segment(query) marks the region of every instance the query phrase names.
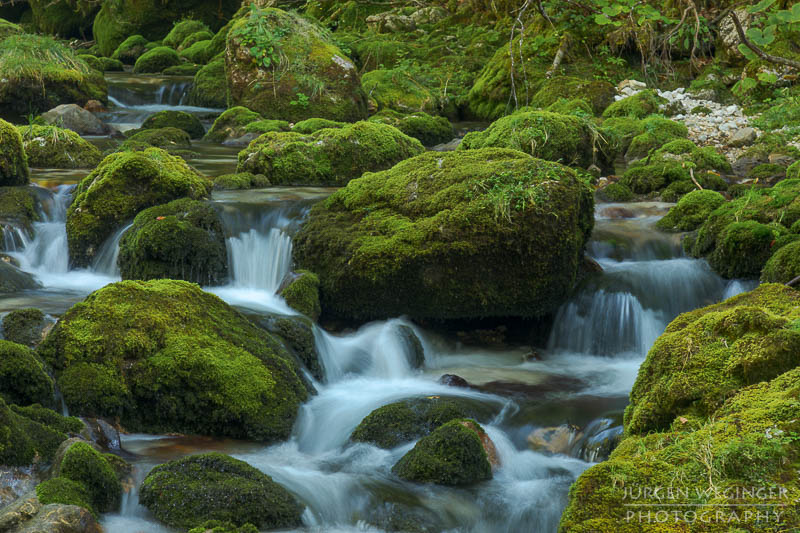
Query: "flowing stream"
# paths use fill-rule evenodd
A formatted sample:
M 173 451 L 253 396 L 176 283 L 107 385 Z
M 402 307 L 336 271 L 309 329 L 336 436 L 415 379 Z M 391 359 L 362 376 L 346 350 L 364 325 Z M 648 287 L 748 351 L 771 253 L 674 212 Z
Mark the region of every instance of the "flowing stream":
M 652 229 L 669 204 L 626 204 L 634 216 L 624 219 L 605 216 L 607 205 L 597 205 L 596 228 L 588 251 L 603 268 L 603 273 L 589 281 L 557 313 L 545 348 L 532 358 L 530 346 L 505 345 L 493 346 L 470 345 L 447 332 L 423 329 L 403 318 L 374 322 L 347 334 L 333 334 L 317 327 L 315 337 L 325 377 L 315 385 L 318 392 L 302 408 L 289 441 L 269 446 L 219 439 L 149 435 L 122 435 L 122 447 L 133 456 L 137 485 L 154 465 L 186 454 L 211 450 L 224 451 L 261 469 L 297 496 L 306 507 L 301 531 L 378 531 L 393 514 L 412 518 L 438 532 L 555 532 L 572 481 L 601 456 L 598 443 L 619 434 L 621 413 L 646 351 L 676 315 L 752 288 L 748 283 L 723 281 L 702 261 L 682 258 L 677 238 Z M 499 463 L 492 480 L 466 489 L 426 486 L 402 482 L 391 474 L 391 467 L 414 443 L 389 450 L 349 442 L 350 433 L 371 410 L 398 400 L 431 396 L 459 397 L 472 403 L 484 414 L 481 421 L 498 450 Z M 276 293 L 292 265 L 292 237 L 310 206 L 332 190 L 276 188 L 259 191 L 215 193 L 212 200 L 226 227 L 230 269 L 229 285 L 207 289 L 249 313 L 294 314 Z M 41 194 L 42 221 L 35 224 L 34 235 L 7 229 L 6 251 L 41 282 L 43 288 L 0 298 L 0 313 L 32 305 L 57 315 L 94 290 L 119 279 L 117 260 L 119 241 L 128 227 L 119 228 L 103 247 L 91 269 L 69 270 L 65 223 L 73 186 L 63 185 Z M 161 106 L 180 109 L 187 88 L 179 82 L 158 85 L 125 77 L 111 82 L 111 95 L 123 107 L 118 122 L 130 124 Z M 135 487 L 125 495 L 120 512 L 102 516 L 103 525 L 112 532 L 166 532 L 139 503 Z M 535 430 L 567 424 L 581 429 L 571 449 L 557 453 L 531 449 L 528 439 Z M 234 162 L 235 152 L 214 152 L 206 162 L 208 173 L 224 173 Z M 424 363 L 417 369 L 407 337 L 410 328 L 424 346 Z M 443 374 L 456 374 L 472 384 L 472 388 L 451 387 L 438 382 Z M 42 174 L 34 177 L 45 183 L 49 177 Z

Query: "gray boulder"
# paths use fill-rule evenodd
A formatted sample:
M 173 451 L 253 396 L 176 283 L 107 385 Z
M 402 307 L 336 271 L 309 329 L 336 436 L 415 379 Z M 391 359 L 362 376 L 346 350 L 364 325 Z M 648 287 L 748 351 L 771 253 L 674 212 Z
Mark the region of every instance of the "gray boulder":
M 41 116 L 44 121 L 50 125 L 54 125 L 71 130 L 81 135 L 97 135 L 99 136 L 112 134 L 115 130 L 101 121 L 94 114 L 75 104 L 62 104 L 48 111 Z

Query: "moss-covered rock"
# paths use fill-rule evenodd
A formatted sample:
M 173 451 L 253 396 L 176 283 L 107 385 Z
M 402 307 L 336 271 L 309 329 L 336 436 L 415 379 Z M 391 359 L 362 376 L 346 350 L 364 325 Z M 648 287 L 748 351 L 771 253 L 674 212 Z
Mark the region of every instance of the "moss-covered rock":
M 43 335 L 43 331 L 50 322 L 41 310 L 34 308 L 27 308 L 13 311 L 7 314 L 2 320 L 2 336 L 7 340 L 30 347 L 33 347 L 41 342 Z
M 440 426 L 452 420 L 468 418 L 473 414 L 461 403 L 452 399 L 432 398 L 421 398 L 405 400 L 386 405 L 375 410 L 365 417 L 352 433 L 351 440 L 358 442 L 367 442 L 382 448 L 390 449 L 406 442 L 416 440 L 427 435 Z
M 190 529 L 188 533 L 258 533 L 258 529 L 253 525 L 248 523 L 241 526 L 237 526 L 231 522 L 215 520 L 209 520 L 194 528 Z
M 201 138 L 205 133 L 205 129 L 199 119 L 195 116 L 182 111 L 167 110 L 161 111 L 149 116 L 143 123 L 141 129 L 157 129 L 171 127 L 184 130 L 190 135 L 190 138 Z
M 85 442 L 75 442 L 66 451 L 60 464 L 59 471 L 59 476 L 73 481 L 83 486 L 92 503 L 92 508 L 98 512 L 106 512 L 115 510 L 120 506 L 122 487 L 113 468 L 106 458 L 89 444 Z
M 159 73 L 167 68 L 181 64 L 181 59 L 177 52 L 172 48 L 165 46 L 159 46 L 144 53 L 136 60 L 133 71 L 135 73 Z
M 651 116 L 641 121 L 642 132 L 632 138 L 625 155 L 625 159 L 629 161 L 646 157 L 653 151 L 664 148 L 664 152 L 679 155 L 693 150 L 697 148 L 690 140 L 688 145 L 679 140 L 685 140 L 688 135 L 688 129 L 683 124 L 658 116 Z M 673 146 L 680 146 L 681 150 L 677 152 L 664 145 L 676 140 L 680 142 Z
M 210 46 L 212 42 L 211 39 L 207 39 L 193 43 L 191 45 L 181 49 L 179 56 L 191 63 L 198 64 L 207 64 L 215 54 L 213 52 Z
M 307 270 L 299 270 L 296 277 L 284 288 L 280 291 L 280 295 L 290 307 L 316 321 L 321 313 L 321 308 L 319 298 L 319 279 L 317 275 Z
M 11 224 L 18 227 L 21 227 L 30 233 L 32 230 L 32 224 L 39 219 L 40 216 L 37 208 L 38 198 L 33 187 L 0 187 L 0 229 L 5 224 Z
M 417 139 L 425 146 L 432 146 L 450 141 L 456 136 L 453 126 L 445 117 L 437 116 L 432 116 L 424 112 L 419 112 L 408 114 L 403 114 L 390 110 L 384 110 L 367 119 L 372 122 L 378 122 L 391 125 L 408 135 Z M 293 130 L 297 132 L 297 124 Z
M 661 105 L 668 101 L 661 97 L 653 90 L 644 90 L 633 95 L 619 100 L 609 105 L 603 113 L 603 118 L 628 117 L 643 119 L 649 115 L 657 113 Z
M 227 85 L 225 75 L 225 61 L 224 56 L 220 54 L 203 67 L 195 74 L 194 83 L 189 93 L 188 100 L 191 104 L 202 107 L 217 108 L 223 108 L 227 107 Z
M 248 172 L 243 173 L 238 173 L 226 174 L 215 177 L 213 181 L 214 185 L 214 189 L 225 190 L 238 190 L 270 187 L 271 183 L 264 175 L 260 174 L 256 175 Z
M 18 25 L 3 18 L 0 18 L 0 39 L 3 39 L 9 36 L 22 34 L 24 32 L 21 26 Z M 5 14 L 0 11 L 0 16 L 5 16 Z M 9 7 L 4 7 L 7 9 Z
M 260 114 L 241 106 L 237 106 L 228 109 L 219 116 L 206 134 L 204 139 L 216 142 L 222 142 L 226 140 L 238 138 L 247 133 L 245 128 L 248 124 L 262 120 L 263 118 Z M 287 130 L 289 122 L 285 122 Z
M 39 501 L 42 505 L 57 504 L 78 506 L 88 510 L 96 515 L 96 512 L 92 505 L 92 500 L 85 486 L 82 484 L 67 478 L 58 476 L 47 480 L 41 483 L 36 486 L 36 494 Z
M 60 389 L 71 412 L 87 416 L 117 417 L 128 430 L 158 433 L 177 432 L 234 437 L 267 442 L 288 437 L 300 404 L 306 399 L 307 391 L 294 360 L 278 339 L 250 322 L 220 299 L 187 282 L 170 280 L 155 280 L 150 282 L 126 281 L 109 285 L 97 291 L 68 311 L 39 348 L 39 352 L 55 371 Z
M 113 52 L 110 58 L 118 60 L 127 65 L 133 65 L 140 56 L 146 52 L 147 39 L 141 35 L 132 35 L 121 42 Z
M 0 260 L 0 293 L 16 293 L 24 290 L 40 288 L 41 286 L 29 273 L 22 271 L 7 262 Z
M 26 185 L 29 181 L 29 172 L 27 159 L 22 138 L 18 130 L 12 124 L 0 119 L 0 186 L 7 186 Z M 0 212 L 0 216 L 4 215 L 4 210 Z
M 467 485 L 490 479 L 492 475 L 491 466 L 481 440 L 482 428 L 472 420 L 458 419 L 448 422 L 434 430 L 431 434 L 420 439 L 413 449 L 407 453 L 393 466 L 392 471 L 401 478 L 410 481 L 454 486 Z
M 27 408 L 19 408 L 7 405 L 5 401 L 0 396 L 0 464 L 7 466 L 26 466 L 32 464 L 37 454 L 43 461 L 50 461 L 61 443 L 69 437 L 68 432 L 75 435 L 82 430 L 84 426 L 78 419 L 63 417 L 52 411 L 38 406 L 31 406 Z M 49 415 L 42 415 L 45 411 Z
M 800 161 L 798 161 L 788 167 L 786 171 L 786 177 L 790 179 L 800 179 Z
M 206 24 L 199 20 L 185 19 L 176 23 L 166 36 L 162 39 L 162 44 L 176 49 L 190 36 L 199 32 L 206 32 L 210 34 L 210 30 Z
M 718 192 L 705 190 L 696 190 L 684 195 L 672 209 L 661 219 L 657 223 L 657 228 L 668 231 L 692 231 L 698 228 L 703 223 L 710 213 L 725 202 L 725 198 Z
M 21 135 L 29 166 L 44 168 L 93 168 L 103 159 L 100 150 L 73 131 L 52 126 L 42 126 L 30 125 L 17 127 Z
M 435 95 L 428 89 L 419 83 L 406 71 L 402 69 L 378 69 L 366 73 L 362 76 L 361 86 L 375 107 L 380 110 L 391 110 L 401 113 L 412 113 L 421 112 L 436 113 L 439 107 L 439 103 Z
M 200 70 L 201 66 L 196 64 L 190 63 L 185 63 L 167 68 L 162 72 L 163 75 L 170 76 L 195 76 L 199 70 Z
M 0 78 L 7 80 L 0 85 L 0 113 L 3 117 L 21 120 L 30 114 L 44 112 L 61 104 L 74 103 L 82 106 L 92 99 L 104 102 L 107 100 L 107 86 L 101 73 L 91 68 L 69 48 L 48 37 L 35 35 L 24 34 L 7 37 L 0 42 Z
M 557 103 L 561 100 L 581 99 L 589 103 L 591 114 L 601 115 L 604 111 L 614 100 L 616 89 L 608 81 L 594 80 L 588 80 L 567 76 L 555 76 L 546 80 L 539 90 L 533 96 L 530 103 L 531 106 L 544 109 Z
M 761 281 L 772 283 L 787 283 L 800 276 L 800 241 L 794 241 L 780 248 L 766 263 L 761 273 Z
M 120 242 L 119 265 L 122 279 L 148 280 L 153 279 L 180 279 L 204 285 L 220 285 L 227 281 L 228 263 L 224 232 L 219 216 L 209 203 L 185 198 L 172 201 L 167 204 L 148 208 L 137 215 L 132 226 L 125 234 Z
M 314 329 L 314 323 L 311 318 L 304 316 L 269 315 L 259 320 L 259 325 L 283 339 L 286 347 L 303 365 L 316 380 L 323 381 L 325 377 L 321 359 L 317 350 Z
M 157 466 L 148 474 L 141 487 L 140 500 L 159 520 L 174 527 L 189 528 L 200 525 L 209 520 L 218 520 L 230 522 L 238 526 L 248 523 L 254 524 L 260 529 L 292 528 L 301 524 L 300 518 L 303 508 L 288 491 L 273 481 L 270 477 L 244 462 L 219 453 L 207 453 L 185 457 Z
M 72 265 L 88 266 L 102 244 L 120 225 L 129 220 L 142 209 L 167 202 L 184 196 L 197 199 L 205 197 L 209 191 L 209 182 L 181 159 L 173 156 L 158 148 L 149 148 L 140 152 L 123 152 L 108 155 L 94 171 L 81 181 L 76 190 L 67 214 L 67 235 Z
M 209 46 L 215 34 L 208 30 L 200 30 L 185 37 L 181 44 L 177 48 L 179 52 L 183 52 L 199 42 L 207 42 Z
M 27 0 L 30 7 L 34 26 L 39 32 L 66 38 L 76 37 L 83 38 L 90 33 L 93 18 L 99 9 L 99 3 L 89 0 Z
M 334 120 L 351 121 L 366 118 L 366 100 L 355 65 L 333 42 L 328 34 L 320 27 L 296 14 L 273 8 L 260 9 L 253 4 L 248 15 L 234 22 L 228 34 L 225 57 L 229 96 L 233 104 L 245 106 L 270 118 L 294 121 L 315 117 L 328 118 Z M 273 67 L 280 60 L 280 76 L 273 76 Z
M 718 237 L 715 249 L 708 257 L 708 261 L 714 270 L 724 277 L 729 278 L 751 278 L 758 277 L 762 269 L 773 253 L 776 241 L 786 233 L 786 229 L 779 225 L 768 225 L 752 220 L 729 223 Z
M 317 118 L 311 118 L 296 123 L 291 129 L 292 132 L 303 134 L 310 134 L 322 129 L 329 128 L 340 128 L 345 127 L 348 123 L 335 121 L 327 119 Z
M 601 189 L 597 191 L 598 198 L 607 202 L 627 202 L 633 200 L 634 195 L 628 186 L 625 185 L 618 182 L 614 182 L 609 184 Z
M 111 58 L 101 57 L 97 57 L 93 55 L 85 54 L 79 54 L 77 57 L 86 62 L 91 68 L 100 72 L 120 72 L 124 70 L 124 66 L 122 62 Z
M 309 135 L 303 135 L 292 132 L 264 134 L 250 143 L 246 149 L 239 153 L 238 172 L 249 172 L 266 175 L 272 184 L 318 185 L 342 185 L 366 172 L 384 170 L 407 158 L 420 154 L 425 150 L 420 142 L 404 134 L 394 127 L 383 124 L 362 121 L 337 129 L 323 129 Z
M 314 207 L 295 239 L 295 258 L 298 265 L 318 274 L 323 313 L 362 320 L 407 315 L 418 317 L 453 318 L 497 316 L 538 316 L 555 311 L 572 288 L 593 223 L 593 202 L 591 190 L 571 169 L 556 163 L 539 160 L 515 150 L 485 149 L 440 153 L 427 153 L 402 162 L 387 171 L 366 174 Z
M 44 369 L 42 364 L 28 347 L 8 340 L 0 340 L 0 394 L 9 404 L 28 405 L 35 403 L 52 406 L 54 402 L 54 395 L 53 382 Z
M 189 134 L 184 130 L 170 127 L 165 128 L 140 130 L 130 135 L 127 140 L 120 144 L 116 151 L 143 151 L 150 147 L 164 148 L 164 150 L 171 151 L 187 149 L 191 147 L 191 142 Z

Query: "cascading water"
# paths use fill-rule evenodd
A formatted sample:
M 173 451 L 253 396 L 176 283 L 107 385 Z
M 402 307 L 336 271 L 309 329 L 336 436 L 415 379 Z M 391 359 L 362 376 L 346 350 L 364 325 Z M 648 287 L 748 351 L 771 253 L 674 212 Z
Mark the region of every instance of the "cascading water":
M 119 245 L 122 238 L 127 231 L 134 224 L 130 223 L 117 230 L 102 246 L 99 250 L 92 264 L 92 268 L 96 273 L 105 275 L 111 277 L 120 277 L 120 271 L 118 263 L 119 249 Z
M 231 262 L 233 285 L 239 287 L 265 290 L 274 294 L 289 271 L 291 264 L 292 245 L 291 238 L 279 228 L 271 228 L 266 235 L 255 229 L 231 238 L 227 241 Z

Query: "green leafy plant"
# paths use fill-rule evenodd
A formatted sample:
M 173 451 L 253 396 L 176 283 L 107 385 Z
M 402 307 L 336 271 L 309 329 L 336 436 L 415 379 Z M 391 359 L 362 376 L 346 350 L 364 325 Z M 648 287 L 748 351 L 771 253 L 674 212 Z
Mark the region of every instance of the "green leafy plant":
M 248 50 L 255 64 L 261 68 L 270 68 L 278 63 L 280 56 L 277 44 L 287 33 L 287 29 L 271 27 L 267 24 L 268 20 L 263 10 L 259 9 L 255 4 L 251 4 L 249 17 L 246 24 L 235 30 L 234 34 Z

